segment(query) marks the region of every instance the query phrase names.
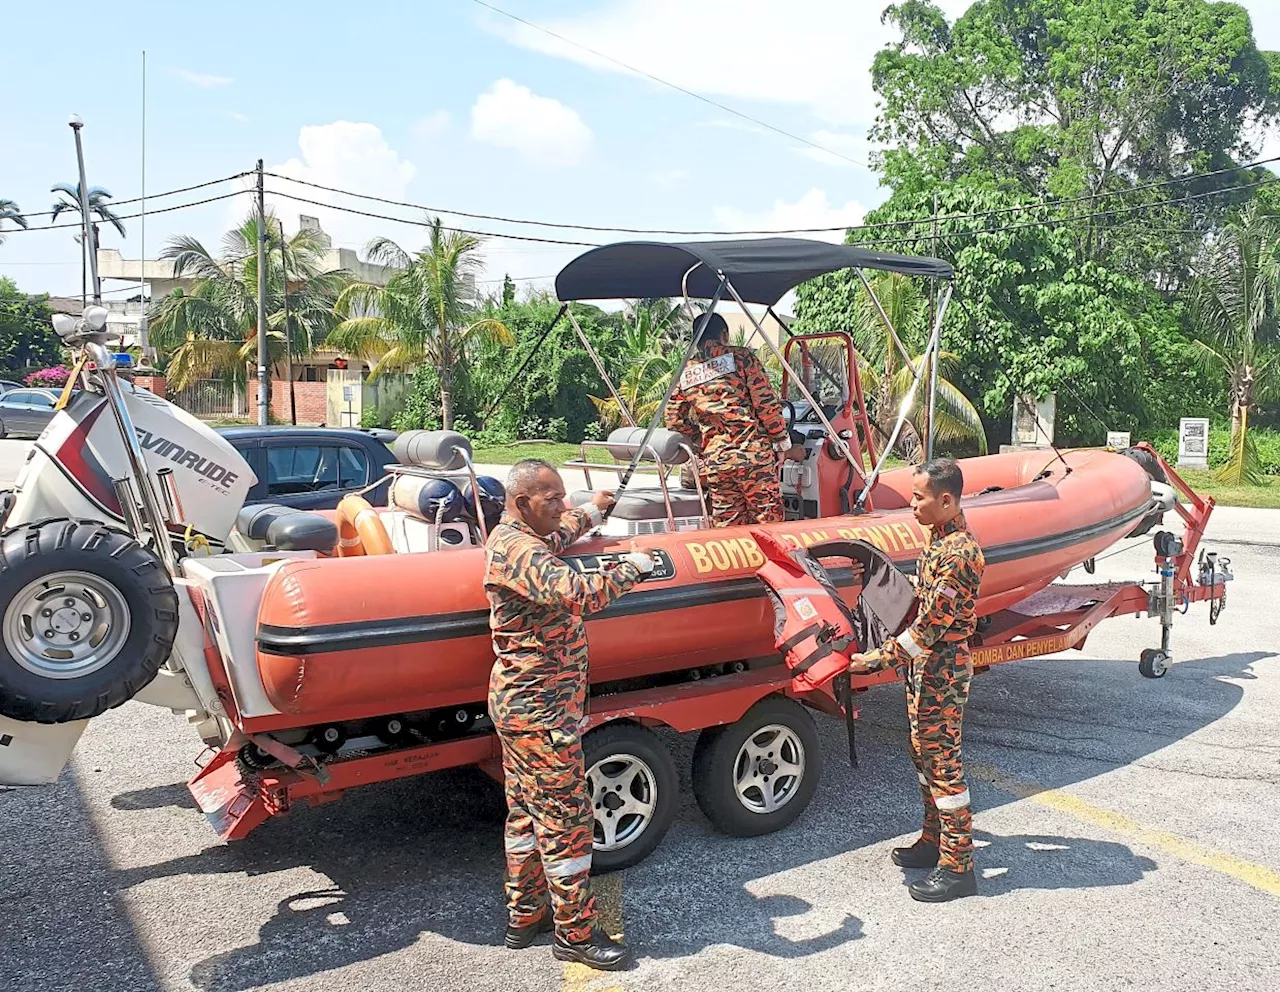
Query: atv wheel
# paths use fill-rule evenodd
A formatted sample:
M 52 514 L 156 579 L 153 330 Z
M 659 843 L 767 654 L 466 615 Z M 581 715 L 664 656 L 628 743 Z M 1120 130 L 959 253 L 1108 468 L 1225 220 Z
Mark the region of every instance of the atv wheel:
M 0 714 L 17 720 L 53 724 L 90 718 L 126 701 L 151 682 L 173 647 L 178 625 L 178 599 L 172 581 L 159 559 L 126 533 L 93 522 L 62 519 L 17 528 L 0 538 L 0 604 L 4 604 L 0 627 Z

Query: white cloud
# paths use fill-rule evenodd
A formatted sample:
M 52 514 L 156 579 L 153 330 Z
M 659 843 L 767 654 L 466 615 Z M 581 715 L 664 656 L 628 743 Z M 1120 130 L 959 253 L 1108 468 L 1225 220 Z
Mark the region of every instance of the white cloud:
M 526 163 L 545 166 L 576 165 L 584 159 L 592 148 L 593 134 L 575 110 L 552 98 L 539 96 L 527 88 L 504 78 L 494 82 L 490 88 L 479 96 L 471 111 L 471 136 L 479 141 L 513 151 Z
M 800 153 L 823 164 L 841 167 L 849 167 L 855 164 L 866 164 L 868 152 L 868 144 L 866 140 L 855 135 L 834 132 L 827 130 L 818 130 L 809 135 L 810 140 L 820 147 L 806 146 L 799 148 Z
M 688 170 L 680 168 L 670 168 L 672 169 L 660 170 L 650 173 L 649 178 L 655 184 L 666 187 L 677 185 L 689 177 Z
M 247 122 L 251 119 L 246 115 L 239 112 L 232 111 L 227 113 L 231 119 L 242 123 Z
M 860 202 L 852 199 L 842 205 L 829 203 L 827 191 L 813 188 L 792 203 L 778 198 L 768 210 L 757 211 L 721 206 L 715 208 L 716 223 L 726 229 L 740 230 L 797 232 L 797 236 L 837 243 L 844 242 L 844 228 L 861 223 L 866 211 Z M 812 231 L 816 228 L 837 228 L 829 231 Z
M 585 12 L 541 22 L 548 30 L 669 82 L 709 97 L 730 97 L 803 108 L 832 123 L 869 123 L 874 117 L 874 96 L 870 83 L 870 66 L 876 52 L 897 34 L 879 20 L 884 3 L 865 4 L 841 0 L 710 0 L 608 0 Z M 527 26 L 488 13 L 480 19 L 487 28 L 522 47 L 603 70 L 636 76 L 617 65 Z M 937 0 L 951 18 L 968 8 L 972 0 Z M 778 116 L 769 122 L 785 127 L 785 115 Z M 672 99 L 690 99 L 668 90 Z
M 201 88 L 210 89 L 231 84 L 234 80 L 230 77 L 199 73 L 184 69 L 175 69 L 174 74 L 185 81 Z
M 447 110 L 439 110 L 415 122 L 412 126 L 411 131 L 415 140 L 425 143 L 444 132 L 449 126 L 451 122 L 451 116 Z
M 417 168 L 388 144 L 380 129 L 372 123 L 339 121 L 300 128 L 298 143 L 301 155 L 278 165 L 267 166 L 267 171 L 302 181 L 397 200 L 409 200 L 408 187 L 417 174 Z M 351 214 L 280 197 L 267 193 L 267 203 L 284 222 L 287 232 L 296 229 L 300 213 L 317 218 L 336 246 L 361 247 L 374 236 L 386 235 L 409 249 L 422 242 L 422 229 Z M 339 204 L 373 212 L 415 217 L 414 211 L 381 206 L 278 179 L 267 179 L 268 188 L 324 204 Z M 237 223 L 245 211 L 245 203 L 235 200 Z

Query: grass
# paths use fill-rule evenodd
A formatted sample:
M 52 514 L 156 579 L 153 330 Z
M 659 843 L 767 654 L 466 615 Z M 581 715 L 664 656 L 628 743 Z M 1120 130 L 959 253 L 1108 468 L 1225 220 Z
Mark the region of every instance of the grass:
M 1194 491 L 1201 496 L 1213 497 L 1218 505 L 1255 508 L 1280 509 L 1280 477 L 1268 475 L 1264 484 L 1259 486 L 1242 486 L 1226 485 L 1217 481 L 1215 470 L 1175 469 Z
M 529 442 L 531 443 L 474 448 L 473 459 L 477 464 L 509 465 L 526 458 L 540 458 L 558 466 L 569 460 L 574 460 L 580 458 L 580 446 L 576 444 L 547 442 Z M 590 460 L 603 463 L 608 457 L 607 451 L 600 449 L 588 449 Z

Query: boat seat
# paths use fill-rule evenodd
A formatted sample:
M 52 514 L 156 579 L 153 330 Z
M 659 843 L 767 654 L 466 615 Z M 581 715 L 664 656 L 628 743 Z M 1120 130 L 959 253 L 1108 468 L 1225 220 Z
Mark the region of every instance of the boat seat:
M 667 515 L 662 489 L 658 486 L 639 488 L 626 488 L 621 494 L 611 516 L 620 520 L 633 521 L 648 521 L 665 520 Z M 672 487 L 669 491 L 674 518 L 699 517 L 705 512 L 696 491 Z M 594 491 L 580 490 L 569 494 L 569 505 L 576 507 L 588 502 L 594 496 Z
M 315 513 L 274 504 L 250 504 L 243 507 L 237 516 L 236 529 L 248 539 L 265 543 L 269 547 L 286 551 L 311 551 L 328 553 L 338 544 L 338 528 L 335 522 Z

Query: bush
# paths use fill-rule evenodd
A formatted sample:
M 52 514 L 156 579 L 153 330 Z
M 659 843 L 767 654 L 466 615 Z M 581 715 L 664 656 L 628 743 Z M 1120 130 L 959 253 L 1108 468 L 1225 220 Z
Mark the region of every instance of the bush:
M 1267 475 L 1280 475 L 1280 430 L 1250 427 L 1249 435 L 1258 452 L 1262 469 Z M 1219 468 L 1227 462 L 1230 454 L 1230 424 L 1217 424 L 1211 425 L 1209 441 L 1209 468 Z M 1172 465 L 1176 466 L 1178 453 L 1178 430 L 1144 431 L 1134 436 L 1134 441 L 1147 440 Z
M 65 385 L 71 373 L 65 364 L 52 367 L 41 369 L 26 376 L 24 382 L 28 387 L 47 388 L 59 388 Z

